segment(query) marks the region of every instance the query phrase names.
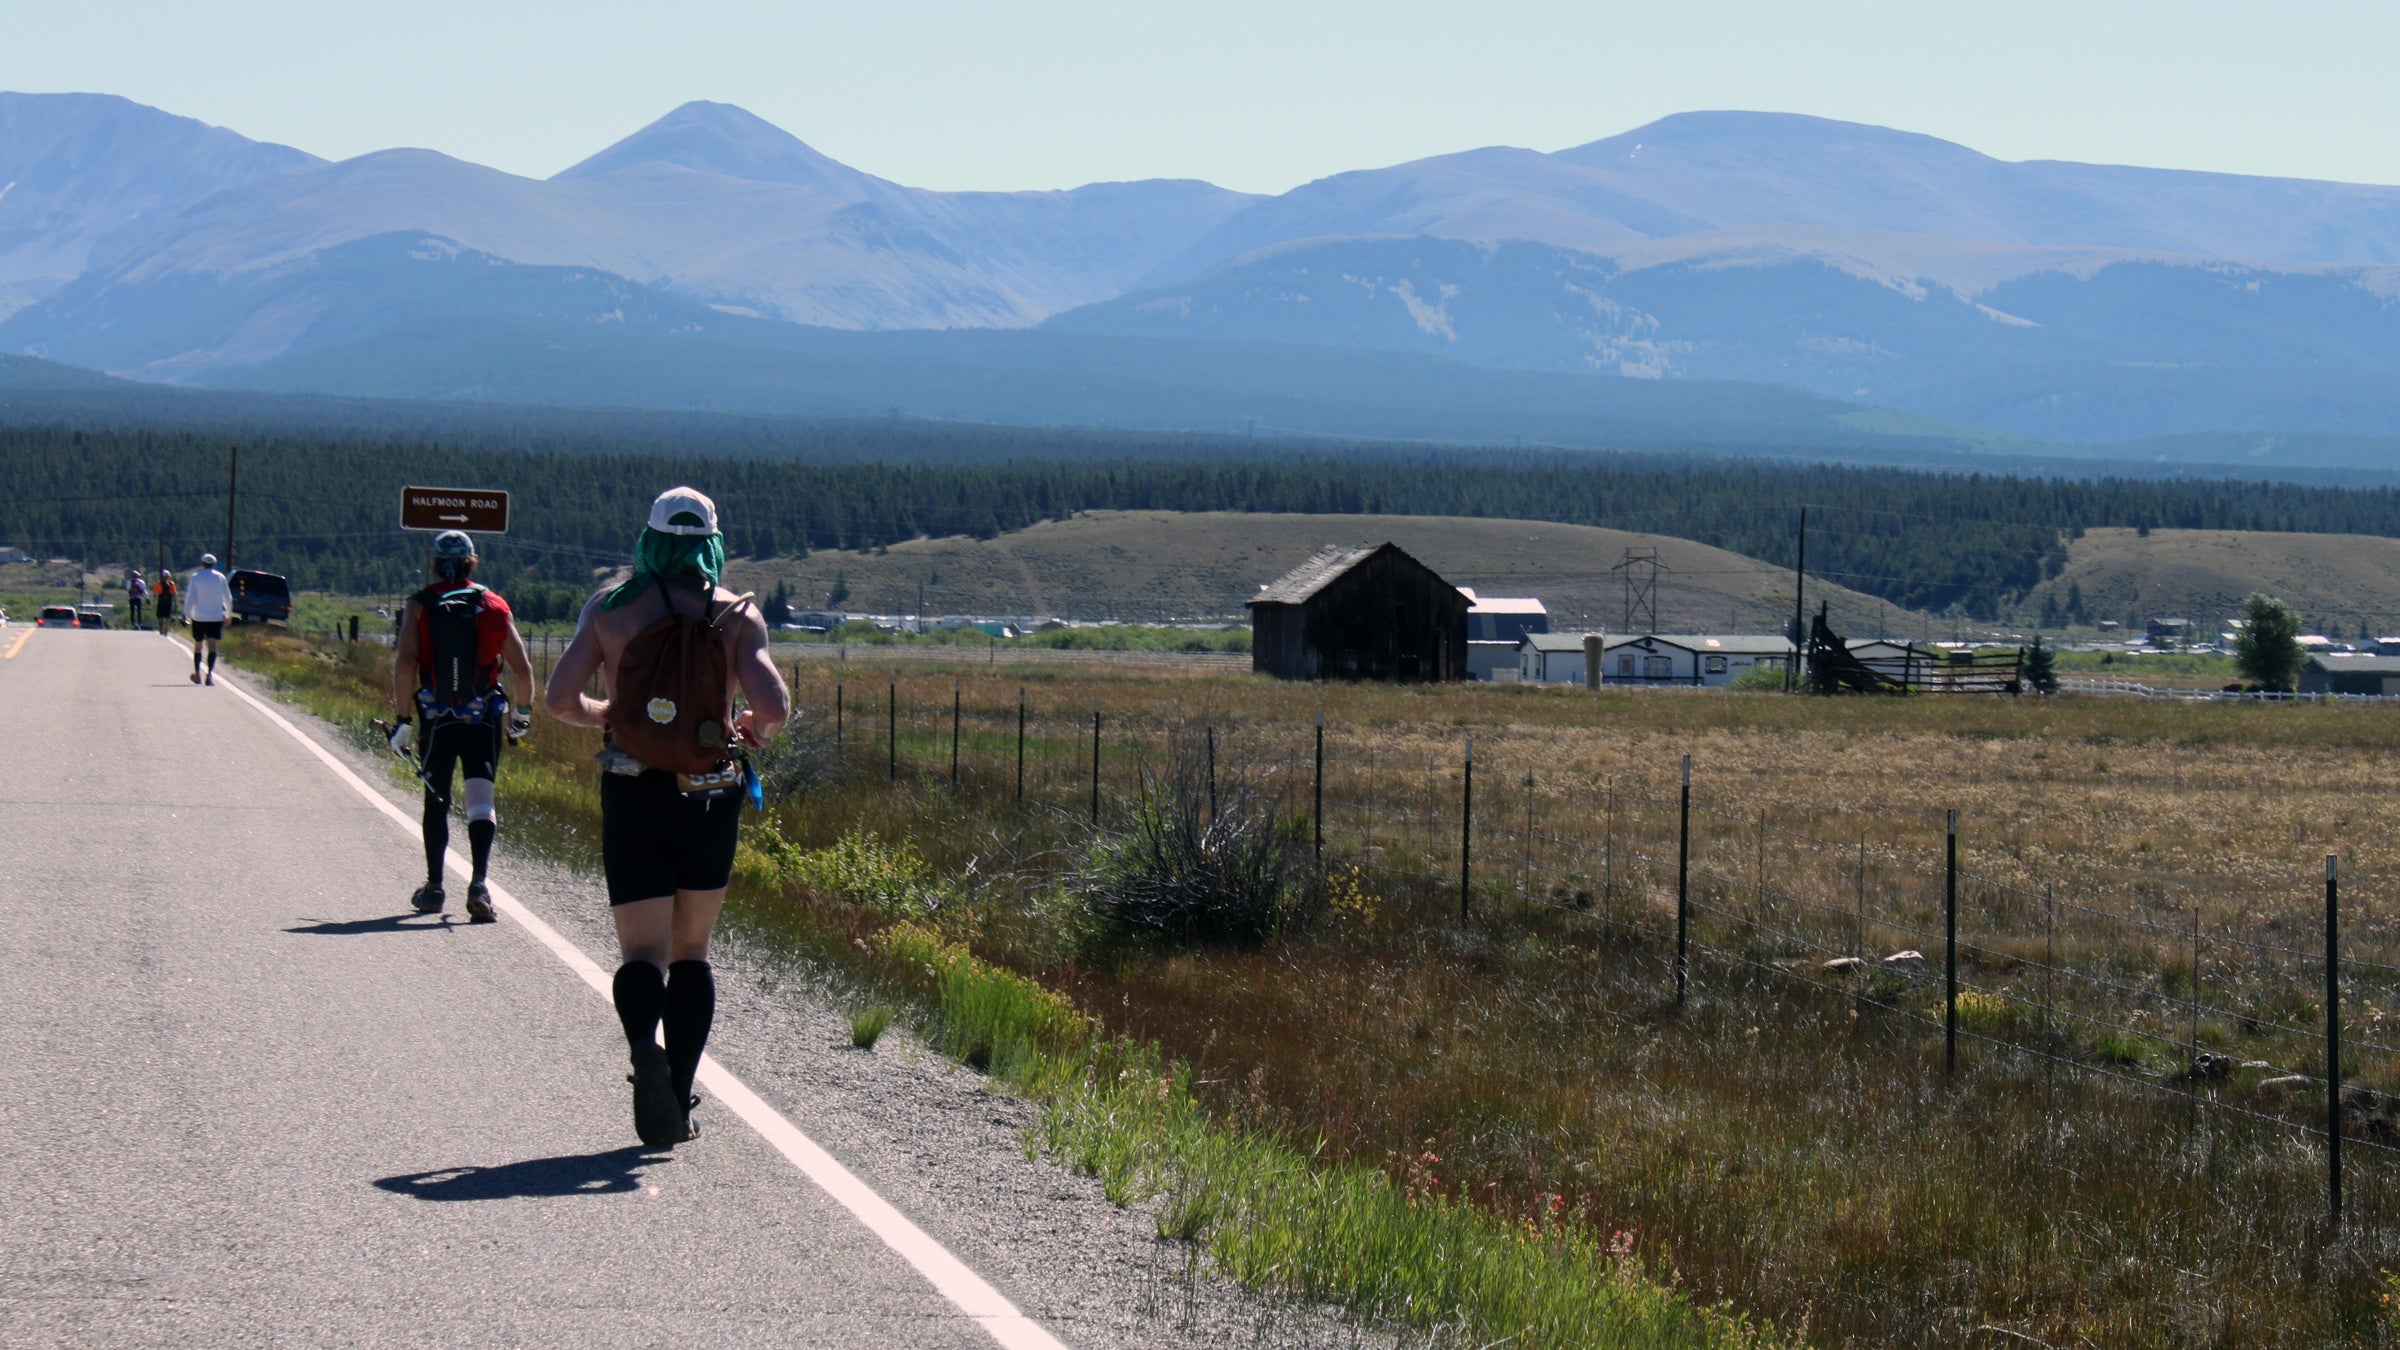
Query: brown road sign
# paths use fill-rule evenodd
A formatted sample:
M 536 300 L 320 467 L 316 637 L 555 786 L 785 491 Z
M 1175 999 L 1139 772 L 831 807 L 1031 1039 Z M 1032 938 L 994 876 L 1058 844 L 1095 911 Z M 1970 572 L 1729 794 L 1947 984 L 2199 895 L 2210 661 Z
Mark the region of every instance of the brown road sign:
M 507 491 L 419 487 L 402 488 L 400 522 L 402 529 L 427 531 L 462 530 L 473 533 L 505 534 L 509 517 L 509 495 Z

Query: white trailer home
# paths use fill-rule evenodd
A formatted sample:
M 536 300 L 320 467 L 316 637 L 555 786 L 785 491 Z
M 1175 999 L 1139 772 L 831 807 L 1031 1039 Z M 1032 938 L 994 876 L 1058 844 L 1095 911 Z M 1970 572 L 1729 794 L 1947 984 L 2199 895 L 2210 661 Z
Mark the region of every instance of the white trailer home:
M 1601 682 L 1610 683 L 1723 687 L 1754 667 L 1764 664 L 1787 669 L 1796 650 L 1789 639 L 1774 635 L 1736 634 L 1676 634 L 1616 637 L 1606 641 Z
M 1756 665 L 1787 666 L 1794 650 L 1788 639 L 1773 635 L 1677 634 L 1673 635 L 1603 635 L 1602 684 L 1680 685 L 1690 687 L 1723 687 Z M 1585 683 L 1585 634 L 1577 633 L 1529 634 L 1519 643 L 1518 678 L 1527 683 Z

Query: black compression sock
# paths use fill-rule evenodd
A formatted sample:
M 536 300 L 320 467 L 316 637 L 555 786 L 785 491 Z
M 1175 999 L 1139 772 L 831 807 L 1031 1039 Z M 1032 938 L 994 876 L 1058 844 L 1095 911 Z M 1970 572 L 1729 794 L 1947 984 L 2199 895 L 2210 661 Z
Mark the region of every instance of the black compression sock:
M 646 961 L 632 961 L 620 967 L 613 980 L 613 999 L 630 1046 L 635 1047 L 653 1045 L 667 995 L 666 982 L 658 967 Z
M 496 834 L 496 822 L 491 820 L 469 820 L 468 827 L 472 867 L 472 879 L 477 882 L 485 881 L 491 851 Z
M 444 856 L 447 846 L 449 833 L 447 811 L 440 801 L 429 793 L 423 799 L 422 834 L 428 881 L 428 885 L 438 887 L 442 885 Z
M 715 1008 L 714 973 L 708 961 L 688 960 L 671 964 L 664 1010 L 665 1044 L 678 1101 L 689 1100 L 692 1082 L 709 1036 Z
M 207 656 L 207 668 L 209 673 L 213 676 L 213 671 L 217 661 L 217 652 L 212 647 Z

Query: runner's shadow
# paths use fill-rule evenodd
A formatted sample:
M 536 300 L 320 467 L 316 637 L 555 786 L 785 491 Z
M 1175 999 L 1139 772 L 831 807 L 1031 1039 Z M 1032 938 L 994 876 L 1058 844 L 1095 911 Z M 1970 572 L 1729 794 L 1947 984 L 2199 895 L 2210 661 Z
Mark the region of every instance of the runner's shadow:
M 537 1198 L 628 1193 L 638 1189 L 642 1167 L 670 1160 L 670 1153 L 637 1145 L 600 1153 L 533 1159 L 491 1167 L 464 1166 L 389 1177 L 372 1183 L 380 1189 L 428 1201 L 467 1201 L 518 1198 Z
M 286 933 L 320 935 L 354 935 L 382 932 L 444 931 L 451 926 L 445 916 L 431 916 L 411 912 L 368 919 L 340 921 L 313 921 L 284 929 Z M 419 922 L 428 919 L 432 922 Z

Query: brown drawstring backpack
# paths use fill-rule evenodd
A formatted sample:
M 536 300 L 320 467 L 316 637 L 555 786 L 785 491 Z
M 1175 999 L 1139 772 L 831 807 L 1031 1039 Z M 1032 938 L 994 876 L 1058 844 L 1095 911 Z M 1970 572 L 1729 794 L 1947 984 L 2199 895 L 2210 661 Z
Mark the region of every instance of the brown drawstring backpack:
M 671 589 L 661 580 L 658 584 L 669 614 L 630 640 L 619 662 L 606 721 L 612 745 L 650 768 L 683 774 L 705 774 L 724 766 L 731 753 L 728 660 L 720 637 L 722 623 L 752 599 L 748 593 L 711 615 L 712 598 L 703 601 L 701 617 L 688 619 L 677 612 Z

